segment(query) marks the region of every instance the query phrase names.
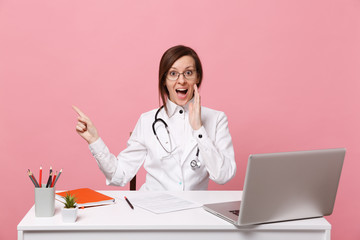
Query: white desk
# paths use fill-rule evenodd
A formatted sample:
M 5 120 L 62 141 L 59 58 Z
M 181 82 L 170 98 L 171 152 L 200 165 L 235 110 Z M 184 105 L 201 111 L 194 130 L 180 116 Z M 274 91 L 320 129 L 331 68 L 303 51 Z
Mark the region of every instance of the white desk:
M 62 204 L 56 201 L 55 217 L 35 218 L 34 205 L 17 226 L 18 234 L 18 240 L 27 240 L 34 239 L 38 240 L 77 239 L 95 240 L 102 239 L 117 239 L 136 240 L 153 239 L 160 240 L 164 239 L 177 240 L 199 240 L 203 239 L 212 240 L 225 239 L 229 240 L 236 239 L 265 240 L 273 239 L 280 240 L 284 239 L 301 240 L 330 240 L 331 225 L 323 218 L 268 224 L 256 225 L 248 227 L 237 227 L 207 212 L 201 208 L 163 214 L 155 214 L 137 207 L 133 211 L 123 199 L 124 194 L 130 199 L 138 192 L 122 191 L 100 191 L 117 199 L 117 204 L 98 207 L 79 209 L 77 222 L 73 223 L 63 223 L 61 217 L 61 210 Z M 212 203 L 226 201 L 235 201 L 241 199 L 241 191 L 194 191 L 192 192 L 169 192 L 185 199 L 201 203 Z

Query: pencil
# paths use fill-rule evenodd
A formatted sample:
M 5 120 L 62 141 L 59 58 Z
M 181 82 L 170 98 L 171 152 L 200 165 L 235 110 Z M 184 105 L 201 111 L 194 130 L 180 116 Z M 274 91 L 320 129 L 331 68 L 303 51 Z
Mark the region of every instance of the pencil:
M 55 180 L 57 175 L 57 171 L 54 175 L 53 179 L 52 180 L 51 187 L 50 185 L 51 189 L 54 185 Z
M 39 185 L 41 189 L 42 186 L 42 166 L 40 166 L 39 179 Z
M 54 188 L 62 172 L 62 168 L 59 172 L 59 173 L 56 178 L 54 184 Z
M 30 171 L 28 168 L 28 175 L 29 177 L 33 183 L 35 187 L 36 187 L 36 186 L 35 182 L 31 176 Z
M 46 188 L 50 187 L 50 185 L 52 181 L 52 172 L 51 172 L 48 179 L 46 186 Z
M 129 206 L 133 209 L 134 209 L 133 205 L 131 203 L 125 195 L 124 197 Z
M 36 185 L 36 187 L 39 187 L 39 185 L 35 177 L 31 171 L 30 172 L 31 176 L 33 179 Z
M 52 171 L 53 173 L 52 166 L 50 166 L 49 175 L 50 176 L 51 175 L 52 177 Z M 51 185 L 51 182 L 50 183 Z
M 35 177 L 32 173 L 31 171 L 31 176 L 35 182 L 37 188 L 38 186 L 39 188 L 39 185 Z
M 33 175 L 31 171 L 28 169 L 30 177 L 31 177 L 35 185 L 35 187 L 39 187 L 38 183 L 36 179 Z
M 52 166 L 50 166 L 49 175 L 49 176 L 46 187 L 50 187 L 52 176 Z

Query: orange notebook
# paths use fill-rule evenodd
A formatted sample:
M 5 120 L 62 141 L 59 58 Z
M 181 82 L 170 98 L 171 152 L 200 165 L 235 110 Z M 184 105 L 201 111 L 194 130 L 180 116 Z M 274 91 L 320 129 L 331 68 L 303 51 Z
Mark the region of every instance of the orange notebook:
M 106 195 L 100 193 L 91 189 L 87 188 L 79 188 L 81 189 L 77 189 L 61 192 L 56 193 L 56 199 L 64 203 L 64 199 L 62 197 L 66 196 L 67 191 L 68 193 L 69 191 L 71 195 L 75 195 L 77 200 L 76 200 L 78 207 L 85 207 L 103 205 L 107 204 L 111 204 L 115 202 L 115 199 Z

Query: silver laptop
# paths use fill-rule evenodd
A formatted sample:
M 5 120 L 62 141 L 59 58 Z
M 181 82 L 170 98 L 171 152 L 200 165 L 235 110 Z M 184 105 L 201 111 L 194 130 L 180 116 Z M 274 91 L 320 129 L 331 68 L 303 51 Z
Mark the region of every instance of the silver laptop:
M 329 215 L 332 213 L 345 154 L 346 150 L 342 148 L 337 149 L 332 149 L 292 152 L 250 155 L 249 157 L 246 175 L 242 197 L 242 201 L 210 204 L 205 204 L 204 209 L 239 226 L 245 225 L 311 218 Z

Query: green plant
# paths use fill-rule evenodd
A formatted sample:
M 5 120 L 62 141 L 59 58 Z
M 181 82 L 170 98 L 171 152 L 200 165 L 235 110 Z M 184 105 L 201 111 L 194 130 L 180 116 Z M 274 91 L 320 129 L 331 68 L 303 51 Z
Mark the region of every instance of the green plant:
M 68 208 L 75 208 L 76 206 L 76 197 L 75 195 L 71 195 L 68 191 L 66 194 L 66 196 L 62 197 L 65 201 L 64 205 L 66 205 L 63 207 Z

